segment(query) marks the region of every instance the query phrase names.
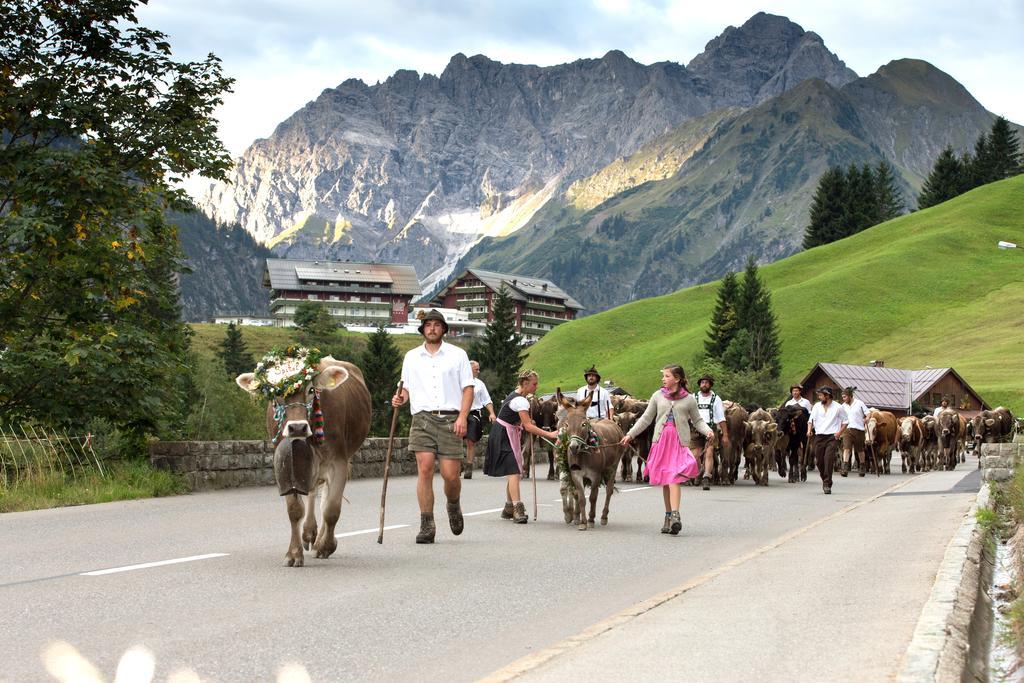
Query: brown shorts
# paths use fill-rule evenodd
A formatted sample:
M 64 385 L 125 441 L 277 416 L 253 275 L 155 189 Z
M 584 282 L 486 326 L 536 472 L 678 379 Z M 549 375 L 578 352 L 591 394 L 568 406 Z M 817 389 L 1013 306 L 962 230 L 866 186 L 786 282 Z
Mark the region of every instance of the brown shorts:
M 852 450 L 857 453 L 862 453 L 865 449 L 865 431 L 853 428 L 847 428 L 842 435 L 842 443 L 844 450 Z
M 689 447 L 692 452 L 696 455 L 698 455 L 704 451 L 707 446 L 707 437 L 695 430 L 691 432 Z
M 454 414 L 438 416 L 427 412 L 421 412 L 413 415 L 409 436 L 408 452 L 430 452 L 441 458 L 464 458 L 464 445 L 462 439 L 454 433 L 454 425 L 458 416 Z

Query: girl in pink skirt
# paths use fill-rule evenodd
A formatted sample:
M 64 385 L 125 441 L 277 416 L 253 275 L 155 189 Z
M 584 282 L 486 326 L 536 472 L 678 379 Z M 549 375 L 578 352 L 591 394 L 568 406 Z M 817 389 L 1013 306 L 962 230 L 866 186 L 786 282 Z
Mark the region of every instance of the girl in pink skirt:
M 710 440 L 714 439 L 713 432 L 704 421 L 699 412 L 694 397 L 688 392 L 685 372 L 680 365 L 667 365 L 662 370 L 662 388 L 652 395 L 646 410 L 620 442 L 624 446 L 628 446 L 632 440 L 653 422 L 655 426 L 651 449 L 645 470 L 652 485 L 662 485 L 665 510 L 665 515 L 661 532 L 676 535 L 681 531 L 681 520 L 679 512 L 680 494 L 680 484 L 699 475 L 699 466 L 689 448 L 690 437 L 689 424 Z

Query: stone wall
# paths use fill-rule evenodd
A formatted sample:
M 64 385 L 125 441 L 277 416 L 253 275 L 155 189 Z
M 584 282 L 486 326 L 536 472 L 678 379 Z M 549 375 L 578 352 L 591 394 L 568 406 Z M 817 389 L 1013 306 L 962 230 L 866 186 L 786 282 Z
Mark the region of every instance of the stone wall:
M 182 475 L 192 490 L 268 485 L 274 484 L 273 458 L 274 446 L 270 441 L 206 441 L 202 442 L 155 442 L 150 445 L 150 458 L 153 466 Z M 369 478 L 382 476 L 388 440 L 384 438 L 372 438 L 366 440 L 351 460 L 351 478 Z M 411 475 L 416 473 L 415 457 L 407 451 L 408 438 L 395 438 L 390 471 L 390 476 Z M 487 439 L 486 435 L 475 449 L 475 467 L 481 468 Z
M 1024 443 L 1016 441 L 1012 443 L 990 443 L 982 444 L 980 457 L 981 461 L 982 477 L 984 481 L 1004 481 L 1010 479 L 1013 475 L 1014 470 L 1018 463 L 1024 462 Z

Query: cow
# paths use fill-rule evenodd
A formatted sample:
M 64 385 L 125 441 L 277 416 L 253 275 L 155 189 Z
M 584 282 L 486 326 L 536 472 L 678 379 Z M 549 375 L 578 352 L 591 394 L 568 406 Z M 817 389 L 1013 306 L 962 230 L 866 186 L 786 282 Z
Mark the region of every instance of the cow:
M 958 458 L 957 450 L 961 437 L 961 417 L 957 411 L 951 408 L 946 408 L 940 412 L 936 419 L 935 426 L 935 431 L 938 442 L 938 462 L 936 466 L 951 470 L 955 469 Z
M 769 464 L 775 439 L 778 432 L 778 426 L 773 420 L 751 419 L 746 422 L 746 439 L 745 450 L 746 460 L 751 468 L 751 472 L 755 485 L 768 486 L 769 480 Z
M 1004 407 L 1000 406 L 992 410 L 984 410 L 972 419 L 974 449 L 980 454 L 980 444 L 985 443 L 993 443 L 1002 441 L 1012 436 L 1014 429 L 1014 419 L 1012 413 Z
M 876 473 L 890 474 L 891 453 L 896 440 L 897 421 L 895 415 L 888 411 L 870 410 L 865 423 L 865 450 L 871 453 L 873 466 L 877 468 Z
M 628 432 L 636 422 L 638 416 L 632 412 L 617 410 L 612 419 L 624 434 Z M 633 481 L 633 468 L 632 461 L 633 449 L 627 448 L 623 450 L 621 465 L 621 471 L 622 481 L 627 482 Z M 640 464 L 638 461 L 637 468 L 637 479 L 641 478 Z
M 624 435 L 612 419 L 593 420 L 586 417 L 586 412 L 590 405 L 592 396 L 589 392 L 585 398 L 574 405 L 570 403 L 558 388 L 555 395 L 566 413 L 561 439 L 567 439 L 566 459 L 569 470 L 566 474 L 568 480 L 561 489 L 564 516 L 567 524 L 576 523 L 579 530 L 593 529 L 594 525 L 599 487 L 603 484 L 606 490 L 604 506 L 600 523 L 605 526 L 608 522 L 610 499 L 614 490 L 614 479 L 623 448 L 619 443 Z M 589 518 L 586 514 L 585 486 L 591 486 Z
M 531 468 L 535 454 L 548 452 L 548 468 L 547 480 L 556 480 L 554 445 L 538 436 L 529 434 L 524 441 L 523 455 L 524 459 L 523 470 L 523 479 L 529 479 L 531 475 Z M 556 413 L 558 405 L 553 396 L 543 401 L 531 394 L 529 398 L 531 418 L 535 424 L 548 431 L 556 431 L 557 418 Z
M 779 410 L 776 420 L 778 426 L 779 436 L 777 443 L 780 458 L 788 458 L 789 466 L 788 483 L 794 483 L 806 481 L 807 475 L 807 434 L 809 414 L 806 409 L 798 405 L 790 405 Z
M 738 471 L 741 455 L 743 454 L 747 436 L 747 420 L 749 415 L 742 405 L 731 401 L 722 401 L 726 419 L 726 428 L 728 432 L 730 443 L 728 447 L 723 446 L 719 470 L 719 484 L 730 485 L 735 483 L 738 477 Z
M 906 416 L 898 419 L 897 424 L 897 447 L 901 454 L 901 468 L 903 473 L 911 473 L 920 472 L 924 470 L 923 455 L 923 450 L 925 443 L 925 433 L 922 421 L 913 416 Z
M 923 432 L 923 444 L 922 451 L 924 471 L 929 471 L 938 467 L 937 461 L 938 455 L 938 433 L 936 429 L 936 420 L 933 415 L 929 414 L 919 418 Z
M 291 537 L 286 557 L 286 566 L 301 568 L 304 564 L 303 548 L 316 550 L 316 558 L 329 558 L 337 548 L 335 530 L 350 469 L 350 460 L 370 432 L 371 400 L 361 370 L 353 364 L 326 356 L 315 365 L 313 377 L 296 381 L 297 389 L 271 399 L 267 407 L 266 422 L 268 438 L 276 442 L 274 457 L 275 473 L 281 494 L 285 496 L 286 507 L 291 526 Z M 254 373 L 243 373 L 236 378 L 237 385 L 254 396 L 261 391 Z M 298 481 L 294 475 L 304 454 L 312 456 L 307 471 L 310 476 L 306 482 Z M 322 523 L 318 528 L 315 512 L 315 500 L 320 490 Z M 322 414 L 323 439 L 318 438 L 317 413 L 317 406 Z M 304 518 L 300 535 L 298 522 Z M 326 487 L 326 498 L 320 488 Z

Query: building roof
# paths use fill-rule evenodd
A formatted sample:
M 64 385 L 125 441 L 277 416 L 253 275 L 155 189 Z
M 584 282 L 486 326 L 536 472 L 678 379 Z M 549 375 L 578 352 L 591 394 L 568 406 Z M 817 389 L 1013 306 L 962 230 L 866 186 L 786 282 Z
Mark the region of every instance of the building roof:
M 983 407 L 987 407 L 985 401 L 951 368 L 929 368 L 921 370 L 907 370 L 894 368 L 828 363 L 818 363 L 805 377 L 802 384 L 808 382 L 816 369 L 820 367 L 826 375 L 838 384 L 841 389 L 847 386 L 856 387 L 856 395 L 868 406 L 882 408 L 904 410 L 908 409 L 912 401 L 920 398 L 941 379 L 948 373 L 954 374 L 964 387 L 976 397 Z M 811 392 L 818 387 L 807 387 Z
M 512 298 L 519 301 L 527 301 L 529 295 L 549 297 L 563 300 L 565 307 L 583 311 L 582 305 L 552 281 L 536 277 L 502 273 L 497 272 L 471 268 L 449 282 L 438 294 L 436 298 L 440 299 L 467 272 L 475 276 L 486 286 L 495 291 L 499 290 L 502 283 L 506 285 Z
M 399 294 L 418 295 L 422 293 L 414 266 L 401 264 L 363 263 L 303 260 L 287 259 L 266 259 L 265 284 L 276 290 L 307 289 L 319 291 L 330 291 L 330 287 L 307 285 L 308 281 L 329 282 L 342 282 L 387 285 L 391 292 Z

